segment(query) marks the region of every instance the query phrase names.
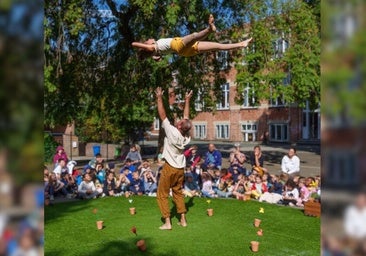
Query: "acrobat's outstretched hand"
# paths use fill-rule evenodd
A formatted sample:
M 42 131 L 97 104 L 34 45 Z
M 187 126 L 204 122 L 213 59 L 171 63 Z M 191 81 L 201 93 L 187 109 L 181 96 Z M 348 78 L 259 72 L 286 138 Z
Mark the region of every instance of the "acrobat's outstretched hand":
M 164 90 L 163 91 L 161 87 L 157 87 L 155 91 L 156 97 L 158 98 L 163 96 Z
M 193 94 L 193 92 L 191 89 L 190 91 L 185 93 L 185 100 L 188 101 L 190 100 Z

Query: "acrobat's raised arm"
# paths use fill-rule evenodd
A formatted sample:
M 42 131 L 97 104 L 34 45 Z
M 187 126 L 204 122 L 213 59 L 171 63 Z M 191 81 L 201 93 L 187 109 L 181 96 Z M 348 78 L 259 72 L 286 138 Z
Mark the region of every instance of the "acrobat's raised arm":
M 132 45 L 133 47 L 142 49 L 143 50 L 150 52 L 154 52 L 155 50 L 155 45 L 153 44 L 143 43 L 137 42 L 133 42 Z

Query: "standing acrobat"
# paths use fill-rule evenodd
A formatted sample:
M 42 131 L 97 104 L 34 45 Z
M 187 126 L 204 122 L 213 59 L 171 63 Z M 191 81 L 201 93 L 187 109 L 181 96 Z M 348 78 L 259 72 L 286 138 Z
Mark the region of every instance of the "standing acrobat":
M 143 43 L 137 42 L 133 42 L 132 46 L 140 49 L 140 57 L 143 59 L 151 56 L 154 60 L 158 61 L 161 60 L 161 55 L 167 53 L 174 52 L 181 56 L 188 57 L 196 55 L 203 52 L 222 50 L 231 50 L 243 48 L 247 47 L 252 38 L 237 43 L 223 44 L 215 42 L 205 41 L 200 41 L 207 37 L 211 32 L 215 32 L 216 28 L 214 24 L 214 18 L 212 14 L 210 14 L 208 23 L 209 25 L 207 28 L 201 31 L 190 34 L 183 37 L 166 38 L 162 38 L 156 41 L 153 39 L 149 39 Z

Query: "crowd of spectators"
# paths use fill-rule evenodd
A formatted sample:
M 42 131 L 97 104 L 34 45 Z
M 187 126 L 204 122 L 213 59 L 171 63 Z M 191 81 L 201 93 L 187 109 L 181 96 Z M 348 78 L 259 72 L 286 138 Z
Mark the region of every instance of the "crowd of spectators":
M 312 177 L 302 176 L 300 170 L 300 160 L 296 153 L 296 149 L 291 147 L 281 160 L 281 170 L 270 170 L 264 167 L 265 156 L 258 145 L 254 147 L 249 156 L 240 151 L 239 145 L 234 145 L 227 160 L 223 158 L 221 152 L 211 143 L 203 156 L 199 155 L 198 148 L 195 144 L 184 151 L 186 159 L 185 179 L 183 189 L 184 195 L 188 197 L 231 198 L 241 200 L 253 199 L 263 202 L 293 206 L 304 207 L 304 203 L 311 198 L 320 199 L 320 176 Z M 57 197 L 88 199 L 109 196 L 121 196 L 140 195 L 156 196 L 159 179 L 159 171 L 164 163 L 164 159 L 159 158 L 154 171 L 150 160 L 142 159 L 138 146 L 132 145 L 121 169 L 116 169 L 114 163 L 106 163 L 100 153 L 96 154 L 83 169 L 68 168 L 65 158 L 56 157 L 57 161 L 51 173 L 46 166 L 44 172 L 45 190 L 45 197 L 52 201 Z M 223 161 L 228 161 L 227 168 L 223 168 Z M 60 147 L 57 147 L 57 154 L 60 155 Z

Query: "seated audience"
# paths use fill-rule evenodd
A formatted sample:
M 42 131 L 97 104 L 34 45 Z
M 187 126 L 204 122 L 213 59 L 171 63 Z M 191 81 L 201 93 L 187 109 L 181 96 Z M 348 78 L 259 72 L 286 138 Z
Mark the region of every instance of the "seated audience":
M 251 171 L 256 170 L 257 173 L 261 175 L 266 172 L 268 171 L 266 170 L 268 169 L 264 168 L 264 157 L 262 153 L 261 149 L 259 145 L 256 145 L 253 150 L 253 152 L 250 158 L 250 161 L 252 169 Z M 249 173 L 246 174 L 249 175 Z
M 269 188 L 268 192 L 266 192 L 260 196 L 259 201 L 260 202 L 269 202 L 267 203 L 275 204 L 282 200 L 283 186 L 283 185 L 279 180 L 279 175 L 271 175 L 271 182 L 272 186 Z
M 233 174 L 233 170 L 234 168 L 240 173 L 246 173 L 246 169 L 244 165 L 246 160 L 246 158 L 245 154 L 241 152 L 239 147 L 234 147 L 231 152 L 229 157 L 229 161 L 230 167 L 228 168 L 229 172 Z
M 194 145 L 188 149 L 184 151 L 184 154 L 186 158 L 186 167 L 190 168 L 192 172 L 193 171 L 199 166 L 199 165 L 201 158 L 201 157 L 198 153 L 198 147 L 195 145 Z
M 292 179 L 290 179 L 286 182 L 284 191 L 283 193 L 282 204 L 287 205 L 293 206 L 296 204 L 299 197 L 299 193 L 298 189 Z
M 201 194 L 200 188 L 197 183 L 194 179 L 192 173 L 190 172 L 185 174 L 185 178 L 184 185 L 183 193 L 184 195 L 189 197 L 200 196 Z
M 281 171 L 292 176 L 299 174 L 300 170 L 300 160 L 298 156 L 296 154 L 296 149 L 293 147 L 291 147 L 288 152 L 288 154 L 283 157 L 281 163 Z
M 64 159 L 66 163 L 68 162 L 68 158 L 66 153 L 63 147 L 64 146 L 58 145 L 60 146 L 57 146 L 55 155 L 53 157 L 53 162 L 55 169 L 59 163 L 60 158 L 61 159 Z
M 131 159 L 127 158 L 125 162 L 125 165 L 120 169 L 120 173 L 124 173 L 129 180 L 132 181 L 132 173 L 136 171 L 137 169 L 132 163 Z
M 45 188 L 45 194 L 49 195 L 50 200 L 53 201 L 55 197 L 61 196 L 66 197 L 68 193 L 63 182 L 60 181 L 57 177 L 55 173 L 51 173 L 48 180 L 48 183 Z
M 132 195 L 143 195 L 145 192 L 144 183 L 142 179 L 140 179 L 138 171 L 136 171 L 132 173 L 132 178 L 130 181 L 129 189 L 129 193 Z
M 128 179 L 124 173 L 120 173 L 122 174 L 119 174 L 119 177 L 116 183 L 116 187 L 119 194 L 123 194 L 128 193 L 130 184 L 130 180 Z
M 232 196 L 234 188 L 234 183 L 232 178 L 230 174 L 229 176 L 222 176 L 218 187 L 215 191 L 218 197 L 224 198 L 228 198 Z
M 134 145 L 131 145 L 130 150 L 127 155 L 126 158 L 131 160 L 131 164 L 135 166 L 137 168 L 141 164 L 142 160 L 142 159 L 141 155 L 138 149 L 139 148 L 136 144 L 132 144 Z
M 68 173 L 69 171 L 66 165 L 66 163 L 65 159 L 61 158 L 58 161 L 58 165 L 56 167 L 53 171 L 53 173 L 55 173 L 57 178 L 59 179 L 61 178 L 61 174 L 64 173 Z
M 201 166 L 202 169 L 206 171 L 208 168 L 212 168 L 221 170 L 222 166 L 222 156 L 220 151 L 216 149 L 215 145 L 211 143 L 208 147 L 208 151 L 206 152 L 204 162 Z
M 206 172 L 203 172 L 201 176 L 202 178 L 202 191 L 201 189 L 202 196 L 210 198 L 215 197 L 216 197 L 215 191 L 213 189 L 212 179 L 211 175 Z
M 310 193 L 309 189 L 305 186 L 305 177 L 301 177 L 298 181 L 299 194 L 299 198 L 297 199 L 296 206 L 300 207 L 304 207 L 304 203 L 308 201 L 310 197 Z
M 268 191 L 268 189 L 265 183 L 262 182 L 262 180 L 261 176 L 257 175 L 256 177 L 255 175 L 255 182 L 256 183 L 252 184 L 251 193 L 252 197 L 256 199 L 259 199 L 261 195 Z
M 98 191 L 92 179 L 92 178 L 91 174 L 87 173 L 85 173 L 83 179 L 83 180 L 78 187 L 78 198 L 83 199 L 94 199 L 101 194 L 101 191 Z
M 153 171 L 149 169 L 143 172 L 143 178 L 145 194 L 149 195 L 150 196 L 156 196 L 157 188 L 157 182 L 155 177 Z
M 103 192 L 103 196 L 115 196 L 117 193 L 117 188 L 115 178 L 115 176 L 113 172 L 108 172 L 105 181 L 104 179 Z

